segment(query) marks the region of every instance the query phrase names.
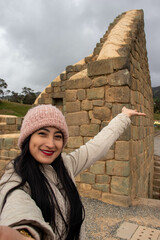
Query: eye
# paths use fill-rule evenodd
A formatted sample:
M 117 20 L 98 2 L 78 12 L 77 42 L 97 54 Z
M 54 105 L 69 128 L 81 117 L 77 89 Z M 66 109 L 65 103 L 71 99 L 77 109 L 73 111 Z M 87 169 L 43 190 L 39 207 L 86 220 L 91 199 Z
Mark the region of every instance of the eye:
M 46 134 L 44 131 L 40 131 L 39 130 L 38 135 L 43 136 L 47 135 Z
M 62 138 L 62 134 L 56 134 L 55 137 L 56 139 L 61 140 Z

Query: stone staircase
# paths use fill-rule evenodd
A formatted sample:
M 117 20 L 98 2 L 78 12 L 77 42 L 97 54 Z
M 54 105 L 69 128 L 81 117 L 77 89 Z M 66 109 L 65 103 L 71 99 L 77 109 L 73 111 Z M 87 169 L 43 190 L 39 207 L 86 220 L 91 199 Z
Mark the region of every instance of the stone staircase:
M 18 139 L 19 135 L 19 130 L 22 122 L 22 118 L 16 117 L 17 116 L 0 115 L 0 176 L 2 175 L 5 167 L 8 162 L 13 159 L 19 154 L 19 150 L 17 144 Z
M 156 155 L 154 155 L 154 174 L 153 189 L 153 198 L 155 199 L 159 199 L 160 201 L 160 156 Z

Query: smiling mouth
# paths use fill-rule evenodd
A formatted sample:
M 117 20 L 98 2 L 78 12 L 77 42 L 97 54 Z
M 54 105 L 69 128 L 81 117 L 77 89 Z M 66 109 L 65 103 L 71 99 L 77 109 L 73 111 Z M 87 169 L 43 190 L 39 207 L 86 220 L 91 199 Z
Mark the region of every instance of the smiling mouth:
M 42 153 L 47 156 L 52 156 L 54 153 L 54 151 L 42 150 L 41 151 Z

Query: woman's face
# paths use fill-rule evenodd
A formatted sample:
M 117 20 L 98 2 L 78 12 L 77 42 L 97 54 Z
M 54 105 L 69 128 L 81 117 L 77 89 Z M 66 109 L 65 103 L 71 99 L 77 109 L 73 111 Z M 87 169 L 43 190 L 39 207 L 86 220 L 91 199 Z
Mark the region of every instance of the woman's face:
M 29 149 L 31 154 L 35 159 L 37 161 L 43 164 L 50 164 L 58 157 L 62 150 L 63 146 L 63 136 L 61 132 L 56 128 L 52 127 L 44 127 L 32 134 L 30 140 L 29 145 Z

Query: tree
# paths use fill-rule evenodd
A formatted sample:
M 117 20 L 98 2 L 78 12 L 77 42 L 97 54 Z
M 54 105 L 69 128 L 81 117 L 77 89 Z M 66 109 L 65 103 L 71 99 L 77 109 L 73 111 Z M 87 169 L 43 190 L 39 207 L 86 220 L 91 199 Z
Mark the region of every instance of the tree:
M 35 102 L 36 98 L 36 94 L 34 93 L 29 93 L 31 94 L 27 94 L 23 99 L 23 104 L 33 104 Z
M 160 99 L 159 98 L 155 98 L 154 101 L 154 113 L 160 113 Z
M 34 92 L 35 91 L 30 88 L 24 87 L 22 89 L 22 94 L 26 95 Z
M 33 104 L 37 96 L 36 95 L 34 92 L 35 91 L 30 88 L 25 87 L 23 88 L 22 89 L 23 98 L 22 102 L 25 104 Z
M 11 93 L 12 95 L 10 97 L 10 101 L 13 102 L 21 103 L 22 101 L 22 95 L 20 95 L 16 92 L 12 91 Z
M 2 96 L 3 98 L 4 94 L 4 89 L 6 89 L 8 85 L 6 84 L 8 83 L 4 82 L 6 81 L 0 78 L 0 96 Z

